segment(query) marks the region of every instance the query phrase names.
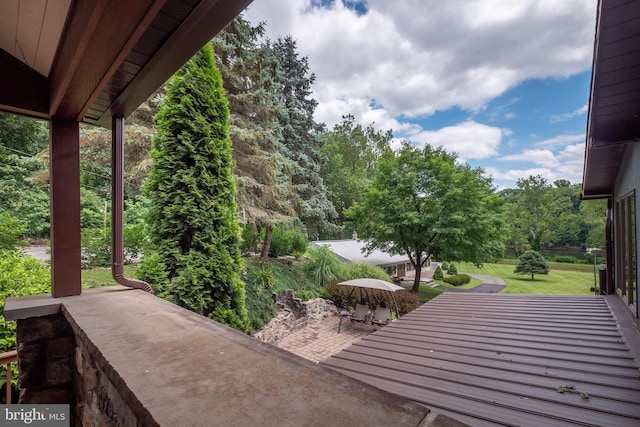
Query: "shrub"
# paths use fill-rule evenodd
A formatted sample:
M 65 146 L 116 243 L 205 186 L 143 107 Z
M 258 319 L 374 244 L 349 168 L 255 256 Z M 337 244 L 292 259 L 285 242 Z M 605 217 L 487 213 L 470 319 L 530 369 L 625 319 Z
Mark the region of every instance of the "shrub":
M 0 250 L 6 249 L 11 250 L 15 249 L 19 246 L 23 246 L 27 243 L 20 238 L 27 231 L 27 223 L 5 212 L 1 212 L 0 215 Z
M 347 309 L 350 303 L 350 299 L 349 296 L 353 288 L 347 286 L 337 285 L 338 281 L 339 280 L 335 279 L 330 281 L 325 284 L 325 290 L 327 294 L 329 299 L 333 301 L 337 307 Z
M 450 264 L 448 269 L 447 270 L 447 274 L 450 275 L 457 275 L 458 273 L 457 268 L 454 263 Z
M 51 275 L 49 266 L 28 255 L 24 255 L 18 250 L 0 250 L 0 313 L 4 310 L 5 298 L 10 297 L 40 294 L 50 292 L 50 283 Z M 5 321 L 4 316 L 0 316 L 0 353 L 16 349 L 16 321 Z M 12 364 L 13 384 L 17 385 L 18 372 L 16 364 Z M 6 378 L 6 365 L 1 365 L 0 370 L 0 378 Z
M 304 253 L 308 245 L 308 239 L 306 233 L 301 229 L 293 227 L 294 228 L 280 227 L 279 226 L 273 228 L 272 240 L 269 252 L 269 256 L 277 258 L 278 257 L 289 255 L 300 255 Z
M 420 306 L 417 294 L 407 291 L 395 291 L 395 296 L 398 306 L 400 316 L 407 314 L 415 309 Z
M 579 261 L 576 257 L 572 256 L 561 255 L 553 257 L 555 262 L 565 263 L 569 263 L 574 264 L 579 263 Z
M 241 231 L 242 235 L 241 250 L 244 255 L 248 254 L 252 252 L 258 252 L 259 250 L 258 246 L 260 245 L 262 239 L 261 232 L 255 224 L 251 223 L 247 223 L 245 224 L 241 224 Z
M 442 268 L 438 265 L 433 275 L 433 279 L 436 280 L 443 280 L 444 275 L 443 272 Z
M 123 234 L 125 254 L 124 263 L 130 263 L 139 258 L 144 249 L 148 244 L 147 237 L 144 224 L 140 223 L 129 225 L 124 226 Z
M 304 265 L 305 270 L 309 278 L 315 283 L 319 285 L 323 285 L 328 281 L 341 277 L 342 267 L 343 267 L 342 263 L 330 249 L 327 245 L 323 245 L 315 249 L 311 250 L 308 252 L 309 260 Z
M 250 275 L 245 278 L 245 283 L 247 296 L 246 302 L 251 328 L 256 329 L 260 328 L 276 314 L 276 306 L 273 297 L 273 291 L 276 281 L 275 276 L 268 262 L 260 262 L 258 269 L 252 270 Z
M 82 243 L 83 249 L 81 263 L 83 269 L 99 267 L 107 267 L 111 266 L 112 257 L 111 250 L 111 229 L 96 228 L 82 229 Z M 124 238 L 124 264 L 130 264 L 139 257 L 146 245 L 147 240 L 143 224 L 136 224 L 134 225 L 125 225 L 123 230 Z
M 341 280 L 350 280 L 360 278 L 374 278 L 387 281 L 389 280 L 389 275 L 384 270 L 379 267 L 364 263 L 346 263 L 342 265 L 340 276 Z
M 82 268 L 107 267 L 111 265 L 111 235 L 110 229 L 96 228 L 91 228 L 89 229 L 83 229 L 81 237 L 83 249 L 82 254 Z
M 165 299 L 170 300 L 169 283 L 168 275 L 166 271 L 166 266 L 162 262 L 160 256 L 157 252 L 153 252 L 144 256 L 136 272 L 136 277 L 150 284 L 154 291 L 154 294 L 159 297 Z
M 469 275 L 465 274 L 458 274 L 453 276 L 448 276 L 442 279 L 444 282 L 450 284 L 454 286 L 460 286 L 471 282 L 471 278 Z
M 443 263 L 442 261 L 442 270 L 446 271 L 449 270 L 449 266 L 448 262 L 444 261 Z
M 589 253 L 585 253 L 582 263 L 586 264 L 590 264 L 592 265 L 594 263 L 593 254 Z M 604 255 L 600 256 L 596 256 L 596 264 L 606 264 L 606 257 L 607 256 Z
M 275 282 L 275 277 L 272 271 L 267 263 L 261 263 L 260 269 L 253 282 L 253 291 L 258 294 L 262 292 L 267 291 L 271 292 L 274 288 Z

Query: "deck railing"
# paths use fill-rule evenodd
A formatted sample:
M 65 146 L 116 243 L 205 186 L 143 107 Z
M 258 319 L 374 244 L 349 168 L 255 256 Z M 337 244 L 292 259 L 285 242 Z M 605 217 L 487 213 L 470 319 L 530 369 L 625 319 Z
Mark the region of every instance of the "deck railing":
M 11 363 L 16 362 L 18 359 L 17 350 L 13 350 L 8 352 L 0 353 L 0 365 L 6 365 L 6 404 L 11 404 L 12 385 L 11 384 L 12 378 L 12 374 Z

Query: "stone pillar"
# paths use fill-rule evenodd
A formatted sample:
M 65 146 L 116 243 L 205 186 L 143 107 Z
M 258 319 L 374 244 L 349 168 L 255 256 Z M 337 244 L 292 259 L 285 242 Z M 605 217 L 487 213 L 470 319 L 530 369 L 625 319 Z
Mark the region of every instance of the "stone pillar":
M 73 374 L 75 368 L 74 357 L 75 337 L 70 326 L 62 314 L 58 313 L 54 315 L 17 320 L 18 363 L 20 387 L 21 386 L 19 403 L 46 404 L 63 403 L 74 404 Z

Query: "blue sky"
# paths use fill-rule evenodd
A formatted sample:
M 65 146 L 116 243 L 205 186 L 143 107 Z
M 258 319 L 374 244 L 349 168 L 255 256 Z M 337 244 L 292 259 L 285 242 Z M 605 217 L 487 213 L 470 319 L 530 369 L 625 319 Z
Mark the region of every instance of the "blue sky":
M 334 0 L 255 0 L 244 15 L 251 23 L 265 22 L 268 38 L 290 35 L 296 40 L 299 53 L 308 58 L 311 71 L 317 76 L 312 95 L 319 103 L 315 117 L 330 128 L 345 114 L 353 114 L 362 125 L 372 124 L 380 130 L 393 129 L 396 142 L 407 140 L 418 147 L 426 143 L 443 146 L 473 166 L 484 168 L 498 188 L 514 188 L 518 179 L 539 174 L 551 181 L 565 179 L 576 183 L 581 181 L 596 10 L 596 0 Z

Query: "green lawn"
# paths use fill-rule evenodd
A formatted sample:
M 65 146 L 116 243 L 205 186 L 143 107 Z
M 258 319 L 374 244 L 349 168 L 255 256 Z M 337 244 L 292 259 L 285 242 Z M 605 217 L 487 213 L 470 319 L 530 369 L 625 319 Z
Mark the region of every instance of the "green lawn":
M 517 275 L 513 273 L 514 265 L 504 264 L 484 264 L 482 268 L 478 268 L 470 263 L 456 263 L 459 272 L 472 273 L 476 273 L 500 278 L 505 282 L 507 286 L 501 293 L 544 294 L 590 294 L 589 288 L 594 285 L 594 276 L 591 266 L 591 272 L 573 271 L 555 269 L 552 265 L 548 275 L 535 275 L 535 280 L 532 281 L 530 276 L 524 275 Z
M 430 300 L 443 293 L 443 291 L 439 289 L 434 288 L 427 285 L 422 284 L 421 283 L 420 288 L 418 295 L 418 300 L 421 302 L 426 302 Z
M 82 271 L 82 284 L 84 288 L 90 288 L 108 285 L 115 285 L 116 283 L 112 277 L 111 268 L 94 268 L 94 269 Z M 135 272 L 137 268 L 136 264 L 124 265 L 124 275 L 128 277 L 135 278 Z

